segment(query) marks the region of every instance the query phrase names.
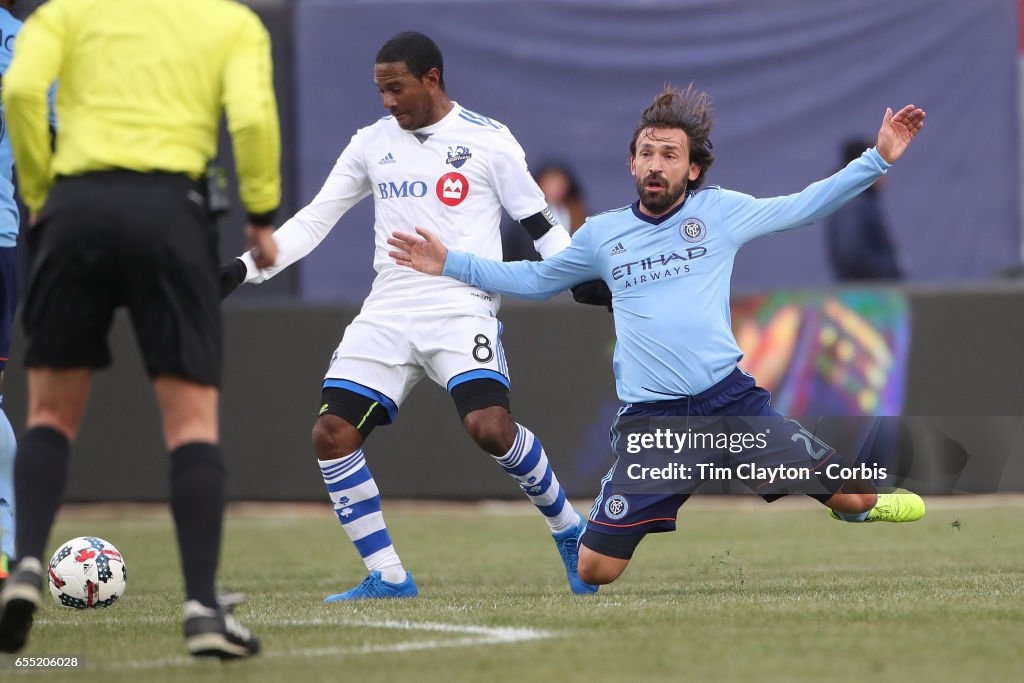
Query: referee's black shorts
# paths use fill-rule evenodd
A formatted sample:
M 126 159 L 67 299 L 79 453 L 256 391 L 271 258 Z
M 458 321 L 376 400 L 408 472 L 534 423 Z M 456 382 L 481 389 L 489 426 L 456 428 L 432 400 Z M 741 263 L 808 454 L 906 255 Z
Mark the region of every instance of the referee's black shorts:
M 105 367 L 112 361 L 106 339 L 116 307 L 127 307 L 149 376 L 173 376 L 207 385 L 219 385 L 222 359 L 222 339 L 219 290 L 217 278 L 218 246 L 216 226 L 205 210 L 199 184 L 184 175 L 167 173 L 142 173 L 121 170 L 58 178 L 28 239 L 31 255 L 31 267 L 22 316 L 27 339 L 25 365 L 60 369 Z

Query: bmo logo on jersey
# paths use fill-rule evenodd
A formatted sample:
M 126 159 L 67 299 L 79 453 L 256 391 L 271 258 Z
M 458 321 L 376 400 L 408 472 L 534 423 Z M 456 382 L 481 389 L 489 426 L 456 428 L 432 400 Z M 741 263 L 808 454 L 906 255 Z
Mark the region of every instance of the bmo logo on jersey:
M 379 199 L 404 198 L 410 197 L 419 198 L 424 197 L 427 193 L 427 184 L 421 181 L 403 181 L 399 184 L 392 181 L 387 183 L 378 183 Z
M 469 184 L 468 180 L 464 175 L 455 172 L 451 172 L 442 176 L 438 181 L 436 187 L 436 193 L 439 200 L 445 205 L 454 207 L 461 203 L 467 197 L 469 190 Z

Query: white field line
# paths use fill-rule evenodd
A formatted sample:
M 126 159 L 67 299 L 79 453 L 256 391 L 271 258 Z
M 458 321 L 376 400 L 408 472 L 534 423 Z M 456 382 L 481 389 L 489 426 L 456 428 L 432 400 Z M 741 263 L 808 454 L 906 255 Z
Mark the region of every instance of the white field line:
M 421 631 L 443 633 L 464 636 L 456 638 L 407 641 L 383 644 L 366 644 L 358 646 L 275 650 L 264 651 L 258 656 L 262 659 L 274 659 L 353 656 L 370 654 L 399 653 L 448 648 L 523 642 L 558 637 L 555 632 L 519 627 L 491 627 L 442 623 L 387 620 L 381 621 L 359 619 L 327 618 L 292 619 L 277 620 L 257 618 L 246 619 L 246 623 L 254 625 L 309 626 L 329 625 L 405 631 Z M 142 670 L 174 666 L 191 666 L 200 663 L 196 659 L 189 657 L 167 657 L 169 658 L 118 661 L 97 668 Z M 140 617 L 132 619 L 115 620 L 120 623 L 171 623 L 171 618 Z M 42 624 L 56 620 L 38 620 Z
M 390 620 L 381 621 L 339 617 L 322 617 L 274 619 L 254 615 L 241 618 L 245 625 L 254 626 L 338 626 L 401 630 L 431 631 L 435 632 L 480 635 L 492 637 L 518 636 L 526 632 L 542 634 L 543 638 L 554 637 L 553 633 L 518 627 L 491 627 L 433 622 L 421 622 Z M 140 615 L 128 617 L 112 616 L 103 620 L 107 615 L 101 612 L 95 616 L 101 618 L 104 624 L 122 626 L 179 623 L 177 619 L 163 616 L 150 616 Z M 67 623 L 62 620 L 48 617 L 34 620 L 35 625 L 55 625 Z

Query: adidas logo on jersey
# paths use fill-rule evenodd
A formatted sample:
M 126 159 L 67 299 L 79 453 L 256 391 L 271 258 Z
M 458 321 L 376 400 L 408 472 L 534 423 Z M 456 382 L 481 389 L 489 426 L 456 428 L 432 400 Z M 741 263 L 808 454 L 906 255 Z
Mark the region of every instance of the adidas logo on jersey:
M 627 250 L 621 242 L 619 242 L 610 250 L 610 256 L 615 256 L 620 255 L 626 253 Z
M 396 159 L 393 156 L 390 152 L 377 163 L 381 165 L 396 163 Z

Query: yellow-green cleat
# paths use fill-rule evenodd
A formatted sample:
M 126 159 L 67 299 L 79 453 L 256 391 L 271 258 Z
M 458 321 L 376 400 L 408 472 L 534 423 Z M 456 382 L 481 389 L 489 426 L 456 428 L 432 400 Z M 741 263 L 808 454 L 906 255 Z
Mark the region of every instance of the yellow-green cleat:
M 912 522 L 925 517 L 926 507 L 922 498 L 918 495 L 905 489 L 896 488 L 887 493 L 878 493 L 878 500 L 863 522 Z M 830 510 L 832 518 L 843 521 L 848 521 L 834 511 Z

